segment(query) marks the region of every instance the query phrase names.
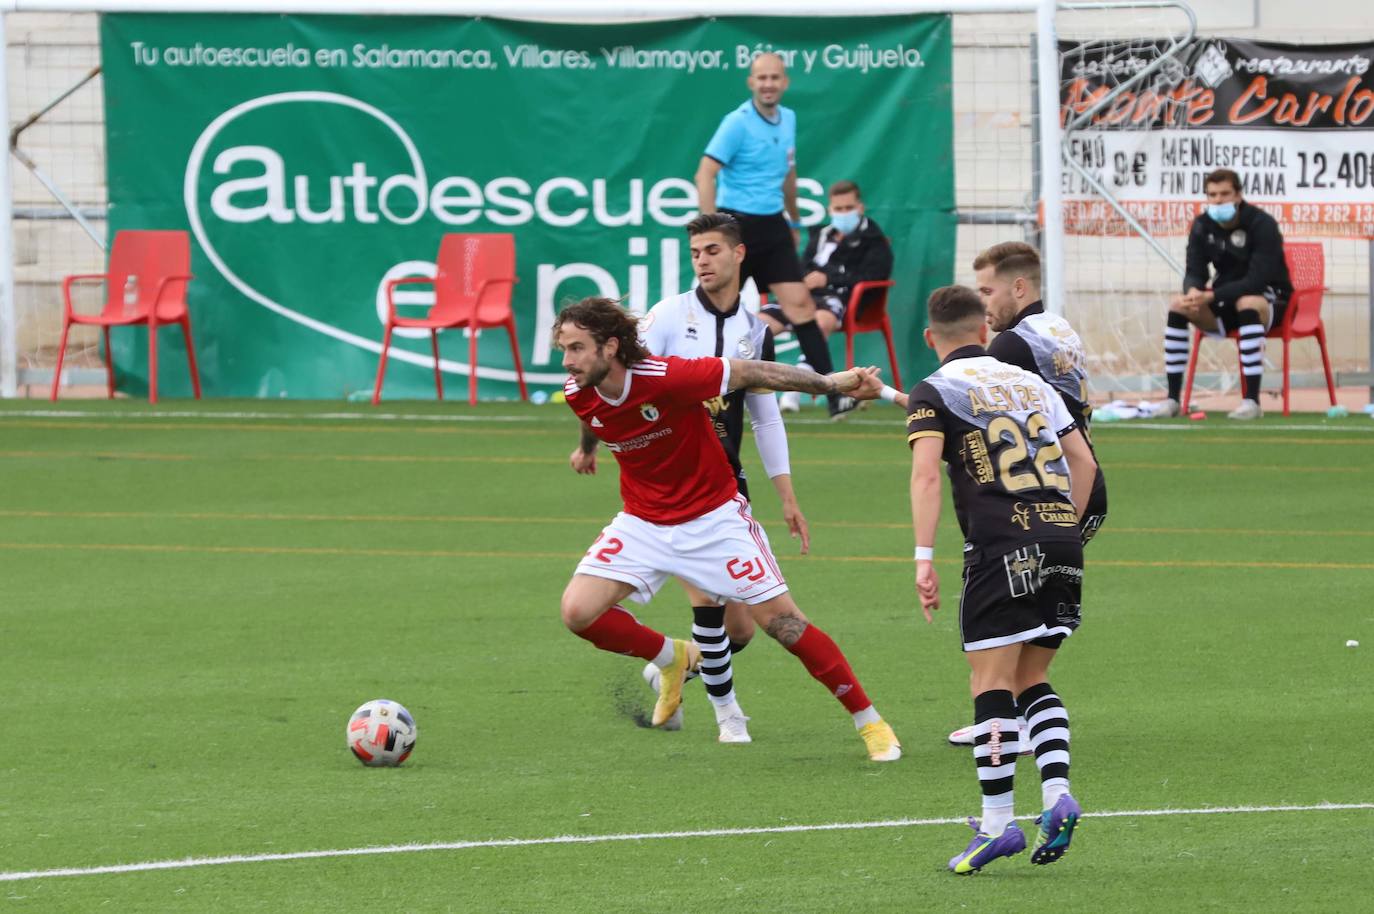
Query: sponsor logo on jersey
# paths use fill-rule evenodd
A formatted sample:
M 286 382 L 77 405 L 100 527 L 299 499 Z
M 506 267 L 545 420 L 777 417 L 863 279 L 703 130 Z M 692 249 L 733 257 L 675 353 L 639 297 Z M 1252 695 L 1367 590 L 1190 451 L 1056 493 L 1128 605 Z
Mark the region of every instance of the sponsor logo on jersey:
M 1041 522 L 1066 527 L 1077 526 L 1078 522 L 1076 511 L 1071 504 L 1060 502 L 1053 502 L 1049 503 L 1034 503 L 1032 508 Z
M 931 408 L 922 407 L 907 415 L 907 423 L 934 418 L 936 414 L 935 410 Z
M 661 414 L 657 407 L 651 403 L 640 404 L 639 410 L 644 419 L 650 422 L 657 422 Z
M 688 325 L 686 328 L 685 335 L 687 339 L 694 340 L 698 340 L 698 332 L 695 325 Z

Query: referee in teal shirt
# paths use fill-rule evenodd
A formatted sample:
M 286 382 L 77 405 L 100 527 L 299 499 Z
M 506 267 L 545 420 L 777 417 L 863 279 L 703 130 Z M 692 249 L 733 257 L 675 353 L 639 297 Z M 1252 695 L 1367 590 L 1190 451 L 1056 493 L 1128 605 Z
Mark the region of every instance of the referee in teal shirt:
M 753 96 L 724 117 L 707 146 L 695 176 L 701 213 L 727 212 L 740 222 L 746 255 L 741 268 L 741 282 L 752 275 L 758 289 L 769 291 L 790 323 L 807 363 L 823 375 L 834 370 L 828 345 L 816 322 L 816 304 L 803 283 L 802 266 L 796 251 L 800 225 L 796 188 L 795 148 L 796 114 L 779 103 L 789 83 L 782 57 L 767 52 L 754 58 L 747 83 Z M 855 401 L 845 395 L 829 396 L 831 418 L 839 418 L 855 407 Z

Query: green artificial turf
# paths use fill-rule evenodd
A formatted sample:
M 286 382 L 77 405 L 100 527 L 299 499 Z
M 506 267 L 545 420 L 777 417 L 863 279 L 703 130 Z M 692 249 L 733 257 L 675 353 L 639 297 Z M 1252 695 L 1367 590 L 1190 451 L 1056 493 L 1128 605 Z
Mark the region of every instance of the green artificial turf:
M 578 427 L 565 407 L 265 403 L 122 403 L 0 404 L 0 662 L 9 750 L 0 764 L 0 874 L 204 857 L 426 844 L 954 818 L 979 811 L 971 759 L 943 739 L 972 714 L 956 631 L 959 534 L 947 509 L 938 544 L 946 604 L 932 627 L 922 622 L 911 582 L 907 452 L 900 413 L 874 407 L 847 426 L 795 421 L 790 432 L 796 490 L 812 528 L 812 556 L 799 557 L 750 449 L 756 504 L 800 606 L 841 645 L 906 752 L 898 764 L 872 765 L 842 708 L 762 632 L 736 663 L 736 683 L 755 743 L 720 747 L 702 688 L 688 686 L 685 730 L 666 734 L 636 724 L 652 704 L 637 661 L 597 652 L 558 622 L 558 598 L 574 564 L 618 506 L 617 472 L 605 451 L 597 477 L 577 477 L 566 464 Z M 1052 677 L 1073 719 L 1073 790 L 1089 814 L 1068 856 L 1050 868 L 1004 859 L 971 880 L 949 876 L 942 863 L 967 843 L 966 828 L 945 824 L 450 849 L 0 881 L 0 904 L 17 909 L 151 911 L 901 911 L 988 908 L 991 899 L 1064 911 L 1357 911 L 1374 842 L 1374 809 L 1093 817 L 1092 813 L 1374 802 L 1362 765 L 1374 747 L 1374 422 L 1304 418 L 1098 426 L 1094 436 L 1110 485 L 1110 519 L 1087 553 L 1083 628 L 1067 645 Z M 351 709 L 376 696 L 403 701 L 418 719 L 419 745 L 400 770 L 363 769 L 342 738 Z M 670 587 L 639 615 L 648 624 L 685 637 L 691 616 L 681 591 Z M 1017 812 L 1040 811 L 1035 768 L 1021 762 Z

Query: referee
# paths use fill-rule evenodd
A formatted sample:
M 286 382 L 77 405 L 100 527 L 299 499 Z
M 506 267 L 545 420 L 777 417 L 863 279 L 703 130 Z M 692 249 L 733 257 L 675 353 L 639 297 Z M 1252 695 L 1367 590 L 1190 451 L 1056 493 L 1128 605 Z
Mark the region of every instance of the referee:
M 706 148 L 695 176 L 701 214 L 724 212 L 734 216 L 741 226 L 745 251 L 740 281 L 752 276 L 759 291 L 769 290 L 790 323 L 807 363 L 816 371 L 825 375 L 834 370 L 828 345 L 816 322 L 816 304 L 803 282 L 802 266 L 796 252 L 800 224 L 796 190 L 795 146 L 796 114 L 779 103 L 789 83 L 783 59 L 775 53 L 762 53 L 753 59 L 747 83 L 752 97 L 724 116 Z M 840 418 L 857 406 L 853 398 L 834 393 L 828 397 L 831 418 Z

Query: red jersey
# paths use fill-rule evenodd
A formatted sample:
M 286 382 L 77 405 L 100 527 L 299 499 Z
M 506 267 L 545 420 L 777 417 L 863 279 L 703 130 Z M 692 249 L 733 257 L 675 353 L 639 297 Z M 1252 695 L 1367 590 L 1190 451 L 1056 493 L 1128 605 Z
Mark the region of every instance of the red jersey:
M 594 388 L 582 389 L 570 378 L 564 386 L 567 403 L 615 455 L 621 470 L 620 486 L 625 512 L 655 524 L 676 526 L 712 511 L 739 493 L 734 475 L 702 403 L 726 393 L 729 374 L 729 361 L 719 358 L 651 357 L 636 364 L 627 371 L 625 388 L 619 400 L 610 401 Z

